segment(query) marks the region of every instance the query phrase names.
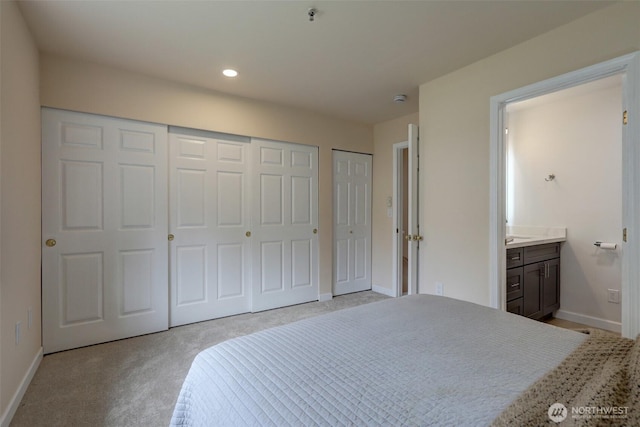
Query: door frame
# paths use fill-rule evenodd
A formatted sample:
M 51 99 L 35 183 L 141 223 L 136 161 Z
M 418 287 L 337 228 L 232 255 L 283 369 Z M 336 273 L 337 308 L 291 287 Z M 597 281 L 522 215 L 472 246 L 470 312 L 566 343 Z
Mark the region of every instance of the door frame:
M 409 149 L 409 142 L 405 141 L 399 143 L 393 144 L 393 182 L 392 205 L 392 287 L 395 298 L 402 296 L 402 266 L 403 260 L 402 241 L 403 237 L 400 232 L 403 219 L 403 175 L 404 169 L 402 153 L 404 149 Z M 408 285 L 408 294 L 411 287 Z
M 398 267 L 402 261 L 402 252 L 398 243 L 399 233 L 398 226 L 400 221 L 402 193 L 401 174 L 403 170 L 401 152 L 405 147 L 408 151 L 408 193 L 409 199 L 407 205 L 408 224 L 405 225 L 409 235 L 413 237 L 408 246 L 408 270 L 407 274 L 408 280 L 407 295 L 419 294 L 418 266 L 419 260 L 419 247 L 422 237 L 420 233 L 419 218 L 419 129 L 416 124 L 408 124 L 407 129 L 408 140 L 393 145 L 393 163 L 392 232 L 392 291 L 397 297 L 402 295 L 402 269 Z
M 622 126 L 622 161 L 623 227 L 627 228 L 627 238 L 622 255 L 622 336 L 632 338 L 640 334 L 640 265 L 629 261 L 640 258 L 640 171 L 634 166 L 640 164 L 640 52 L 636 52 L 491 97 L 490 102 L 490 217 L 489 232 L 490 266 L 489 276 L 490 290 L 490 306 L 504 310 L 506 303 L 505 285 L 506 281 L 505 233 L 506 213 L 506 143 L 503 130 L 505 123 L 505 109 L 508 104 L 536 97 L 615 75 L 623 75 L 622 103 L 630 118 L 627 125 Z

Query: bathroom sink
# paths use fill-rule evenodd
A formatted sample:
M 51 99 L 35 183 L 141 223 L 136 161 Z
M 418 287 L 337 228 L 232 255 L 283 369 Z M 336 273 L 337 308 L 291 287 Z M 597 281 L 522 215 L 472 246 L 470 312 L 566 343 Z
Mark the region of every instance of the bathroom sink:
M 533 237 L 527 236 L 507 235 L 505 240 L 505 244 L 507 245 L 512 244 L 517 244 L 525 242 L 530 240 L 534 238 Z

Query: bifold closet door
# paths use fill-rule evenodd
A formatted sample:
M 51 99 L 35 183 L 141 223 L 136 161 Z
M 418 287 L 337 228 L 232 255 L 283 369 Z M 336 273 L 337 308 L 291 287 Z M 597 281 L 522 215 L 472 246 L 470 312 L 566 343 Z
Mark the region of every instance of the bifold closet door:
M 184 129 L 182 133 L 170 133 L 170 232 L 174 241 L 170 241 L 171 311 L 171 327 L 250 311 L 251 290 L 249 284 L 251 279 L 249 185 L 249 167 L 250 143 L 240 140 L 214 138 L 211 133 Z
M 334 216 L 334 272 L 333 295 L 339 295 L 371 289 L 371 211 L 372 155 L 333 150 Z
M 48 353 L 164 330 L 168 328 L 167 217 L 167 130 L 166 126 L 72 112 L 42 108 L 42 228 L 43 238 L 42 261 L 43 352 Z
M 252 312 L 317 300 L 318 294 L 318 148 L 314 147 L 266 140 L 252 139 L 253 161 L 253 192 L 252 269 L 253 275 Z

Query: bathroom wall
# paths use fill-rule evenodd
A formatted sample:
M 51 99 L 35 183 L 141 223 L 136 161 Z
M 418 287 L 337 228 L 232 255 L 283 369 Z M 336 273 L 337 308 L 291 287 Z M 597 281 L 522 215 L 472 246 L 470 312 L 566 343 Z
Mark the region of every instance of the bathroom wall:
M 622 177 L 621 173 L 622 127 L 622 84 L 620 75 L 596 82 L 509 106 L 508 132 L 508 176 L 513 189 L 508 195 L 508 225 L 533 226 L 567 226 L 567 241 L 562 245 L 561 260 L 561 310 L 557 317 L 617 329 L 621 318 L 620 304 L 608 303 L 608 289 L 619 290 L 621 283 Z M 600 249 L 592 244 L 597 241 L 618 243 L 618 249 L 614 251 Z M 555 174 L 555 179 L 545 182 L 549 174 Z

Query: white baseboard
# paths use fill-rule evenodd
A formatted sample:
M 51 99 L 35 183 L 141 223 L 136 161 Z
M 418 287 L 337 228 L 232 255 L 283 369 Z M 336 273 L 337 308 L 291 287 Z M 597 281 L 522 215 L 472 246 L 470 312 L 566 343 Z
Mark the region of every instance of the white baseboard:
M 319 294 L 318 301 L 321 302 L 328 301 L 332 300 L 333 296 L 331 293 L 327 293 L 323 294 Z
M 14 394 L 7 408 L 0 419 L 0 427 L 8 427 L 19 406 L 20 403 L 25 393 L 43 358 L 43 349 L 41 346 L 28 370 L 24 376 L 19 387 Z
M 396 297 L 394 290 L 384 287 L 377 285 L 372 285 L 372 291 L 378 293 L 391 297 Z
M 555 315 L 555 317 L 561 319 L 583 324 L 592 327 L 606 330 L 618 333 L 621 333 L 621 323 L 599 318 L 582 314 L 567 311 L 563 310 L 558 310 Z

